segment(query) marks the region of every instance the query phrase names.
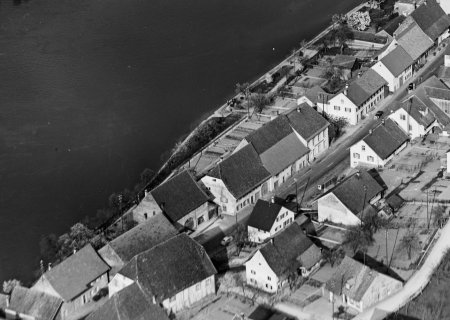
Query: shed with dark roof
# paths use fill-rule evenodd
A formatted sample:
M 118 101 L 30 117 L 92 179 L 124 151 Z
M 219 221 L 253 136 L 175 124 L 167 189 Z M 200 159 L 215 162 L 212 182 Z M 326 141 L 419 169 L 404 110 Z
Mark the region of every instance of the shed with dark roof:
M 210 199 L 209 195 L 202 189 L 188 170 L 185 170 L 166 181 L 151 191 L 151 193 L 156 201 L 163 211 L 169 218 L 172 222 L 176 222 L 180 220 L 196 209 L 208 202 Z

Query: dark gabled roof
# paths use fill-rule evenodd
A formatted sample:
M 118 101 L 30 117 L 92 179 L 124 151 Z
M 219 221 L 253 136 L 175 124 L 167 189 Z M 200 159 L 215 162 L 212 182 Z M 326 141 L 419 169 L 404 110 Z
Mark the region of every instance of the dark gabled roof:
M 366 101 L 375 93 L 381 88 L 387 84 L 386 80 L 382 77 L 375 71 L 372 69 L 368 69 L 361 77 L 357 79 L 349 85 L 348 90 L 347 97 L 358 107 Z
M 413 64 L 413 60 L 408 53 L 404 50 L 402 46 L 398 45 L 394 50 L 381 59 L 381 61 L 384 65 L 391 73 L 395 77 L 399 76 L 400 74 Z
M 411 15 L 415 21 L 426 34 L 434 41 L 450 27 L 450 19 L 439 4 L 434 0 L 428 0 L 423 3 L 411 13 Z
M 291 271 L 295 270 L 297 267 L 301 266 L 298 258 L 312 246 L 315 246 L 311 240 L 306 236 L 299 225 L 295 222 L 276 236 L 268 243 L 259 250 L 270 267 L 277 276 L 284 276 Z
M 427 128 L 436 120 L 431 112 L 425 113 L 427 106 L 419 100 L 416 96 L 411 96 L 409 100 L 402 103 L 401 108 L 407 112 L 417 123 Z
M 404 199 L 398 194 L 393 194 L 387 197 L 386 196 L 386 201 L 389 206 L 395 211 L 397 211 L 403 205 L 404 201 Z
M 256 203 L 250 215 L 248 222 L 248 226 L 253 227 L 260 230 L 266 231 L 270 231 L 280 211 L 283 207 L 279 204 L 270 202 L 260 199 Z
M 352 69 L 354 66 L 356 61 L 356 57 L 355 56 L 347 55 L 343 55 L 340 54 L 336 55 L 332 63 L 332 66 L 348 69 Z
M 398 44 L 403 47 L 410 57 L 415 61 L 417 60 L 425 53 L 431 48 L 433 47 L 434 43 L 432 39 L 426 34 L 423 31 L 414 21 L 404 30 L 398 36 Z
M 333 193 L 350 211 L 356 215 L 360 213 L 363 209 L 363 207 L 367 207 L 370 200 L 385 189 L 366 171 L 361 171 L 352 175 L 340 183 L 334 188 L 329 191 L 329 193 Z M 366 186 L 367 191 L 363 190 Z M 364 197 L 366 201 L 364 205 Z
M 71 300 L 90 288 L 90 283 L 106 273 L 111 268 L 102 260 L 98 254 L 90 244 L 88 244 L 80 250 L 73 254 L 47 272 L 43 275 L 50 283 L 55 290 L 62 298 L 66 302 Z
M 252 144 L 248 144 L 215 166 L 207 175 L 222 180 L 230 192 L 237 200 L 260 185 L 271 177 L 270 173 L 265 169 L 259 157 Z
M 152 297 L 148 296 L 138 283 L 136 282 L 119 291 L 112 296 L 102 305 L 95 311 L 88 316 L 85 320 L 169 320 L 168 316 L 158 304 L 154 304 Z
M 262 153 L 273 146 L 278 142 L 293 132 L 287 120 L 284 116 L 279 116 L 271 121 L 267 123 L 258 129 L 249 134 L 245 139 L 252 144 L 258 154 Z
M 208 196 L 200 187 L 189 171 L 185 170 L 160 185 L 151 191 L 151 193 L 155 200 L 172 222 L 176 222 L 191 212 L 210 200 Z
M 304 156 L 308 154 L 310 150 L 304 145 L 302 143 L 294 132 L 293 132 L 281 140 L 261 154 L 259 155 L 263 165 L 272 176 L 275 176 L 288 167 L 293 164 Z
M 136 256 L 118 272 L 128 278 L 138 282 L 147 293 L 151 295 L 155 295 L 160 301 L 171 297 L 185 289 L 217 273 L 217 272 L 205 250 L 201 245 L 185 234 L 180 234 Z
M 7 308 L 16 312 L 34 317 L 37 320 L 54 320 L 63 302 L 61 299 L 47 294 L 43 292 L 19 286 L 16 286 L 13 290 L 11 296 L 9 305 Z
M 429 109 L 428 110 L 439 123 L 444 127 L 450 124 L 450 117 L 432 101 L 433 98 L 448 100 L 447 96 L 450 91 L 436 76 L 432 76 L 426 80 L 422 83 L 410 94 L 403 100 L 404 103 L 408 103 L 408 99 L 416 97 L 420 101 L 421 105 Z M 407 106 L 402 107 L 406 110 Z M 414 98 L 413 103 L 414 105 Z
M 290 112 L 286 114 L 287 119 L 294 130 L 304 139 L 308 141 L 329 126 L 328 121 L 324 118 L 315 110 L 305 103 L 303 103 L 295 109 Z
M 400 24 L 404 21 L 406 17 L 402 15 L 399 15 L 393 19 L 384 27 L 384 31 L 390 35 L 391 36 L 393 36 L 395 31 L 396 31 Z
M 115 239 L 108 244 L 120 258 L 123 262 L 127 262 L 136 255 L 153 247 L 176 235 L 177 231 L 174 227 L 163 214 L 159 214 L 138 225 Z
M 374 280 L 378 277 L 379 273 L 371 269 L 359 262 L 347 256 L 346 255 L 338 268 L 330 279 L 326 282 L 325 287 L 328 290 L 339 296 L 343 294 L 356 301 L 360 301 Z M 345 287 L 349 282 L 350 288 Z
M 409 140 L 409 136 L 397 125 L 391 119 L 387 119 L 383 121 L 385 122 L 377 126 L 374 130 L 362 139 L 381 159 L 386 159 L 390 156 L 406 142 Z

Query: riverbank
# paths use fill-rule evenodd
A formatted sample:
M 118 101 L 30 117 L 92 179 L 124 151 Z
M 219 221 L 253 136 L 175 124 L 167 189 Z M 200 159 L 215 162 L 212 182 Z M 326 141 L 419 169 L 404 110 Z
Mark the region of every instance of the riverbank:
M 205 143 L 201 145 L 199 144 L 197 150 L 190 150 L 189 154 L 185 152 L 192 144 L 192 140 L 200 140 L 204 141 L 202 133 L 202 128 L 215 119 L 223 117 L 224 114 L 231 115 L 242 115 L 242 112 L 238 112 L 228 111 L 230 105 L 226 103 L 217 108 L 209 117 L 199 123 L 199 125 L 192 130 L 185 139 L 175 145 L 173 151 L 168 159 L 158 171 L 147 188 L 150 190 L 168 178 L 175 171 L 176 171 L 192 158 L 194 158 L 202 150 L 212 143 L 219 137 L 224 135 L 232 126 L 225 127 Z M 258 77 L 249 84 L 250 88 L 255 86 L 266 78 L 267 75 L 271 75 L 284 66 L 289 65 L 294 58 L 305 49 L 312 45 L 316 44 L 332 30 L 335 24 L 331 23 L 330 25 L 313 38 L 309 40 L 302 46 L 294 50 L 284 59 L 269 70 Z M 363 2 L 347 12 L 346 14 L 349 15 L 359 10 L 363 7 L 368 5 L 367 2 Z M 230 99 L 239 99 L 241 94 L 237 94 Z M 248 113 L 252 114 L 252 110 Z

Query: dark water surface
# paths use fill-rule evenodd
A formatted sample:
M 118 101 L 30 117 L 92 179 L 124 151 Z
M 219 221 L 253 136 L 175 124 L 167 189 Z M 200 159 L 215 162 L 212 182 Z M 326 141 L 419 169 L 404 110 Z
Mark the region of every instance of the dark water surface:
M 73 223 L 103 207 L 109 194 L 134 185 L 143 169 L 147 167 L 157 170 L 162 163 L 162 155 L 203 116 L 225 101 L 233 91 L 235 83 L 247 81 L 260 75 L 274 65 L 304 38 L 312 38 L 328 24 L 333 13 L 347 11 L 361 0 L 66 0 L 0 0 L 0 280 L 12 277 L 29 280 L 32 271 L 39 268 L 39 240 L 42 235 L 65 232 Z

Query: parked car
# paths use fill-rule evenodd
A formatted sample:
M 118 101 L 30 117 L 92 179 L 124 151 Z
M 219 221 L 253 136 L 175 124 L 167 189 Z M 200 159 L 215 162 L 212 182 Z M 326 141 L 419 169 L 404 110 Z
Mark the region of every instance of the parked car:
M 383 111 L 377 111 L 375 114 L 375 119 L 378 119 L 382 117 L 383 113 Z
M 226 236 L 222 239 L 221 244 L 222 246 L 226 246 L 230 244 L 232 242 L 233 238 L 232 236 Z

